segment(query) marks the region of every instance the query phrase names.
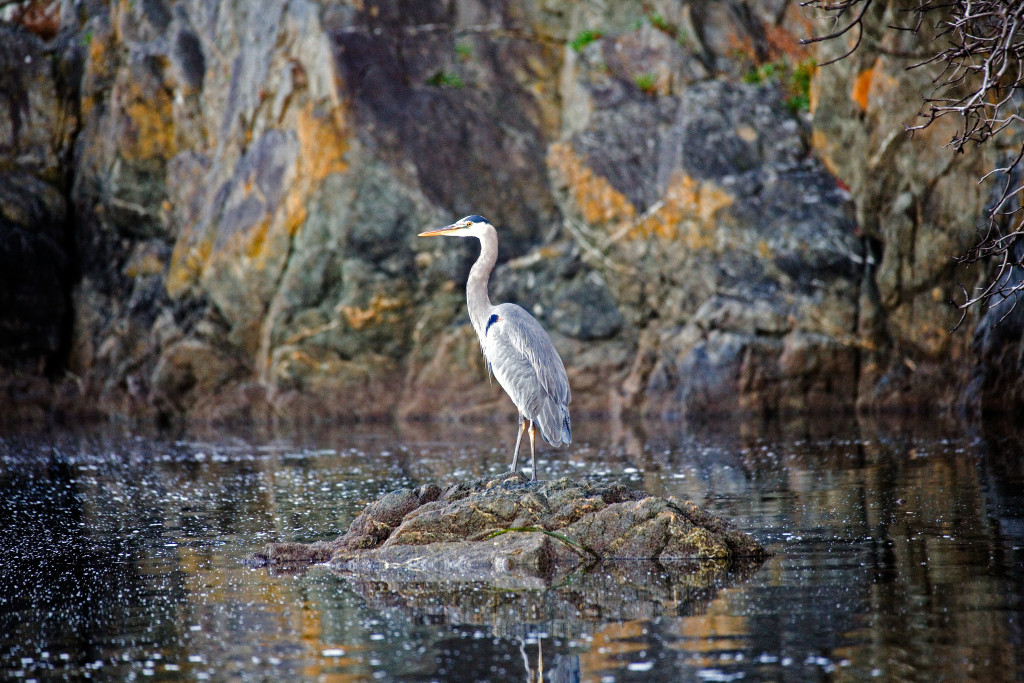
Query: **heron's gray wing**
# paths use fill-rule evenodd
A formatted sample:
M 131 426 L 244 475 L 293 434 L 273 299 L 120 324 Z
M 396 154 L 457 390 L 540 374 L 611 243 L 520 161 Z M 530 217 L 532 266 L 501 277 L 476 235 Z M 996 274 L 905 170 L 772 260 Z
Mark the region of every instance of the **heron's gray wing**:
M 548 334 L 534 317 L 521 307 L 513 304 L 501 304 L 493 309 L 501 320 L 486 333 L 500 335 L 500 339 L 495 339 L 496 346 L 503 347 L 507 344 L 510 349 L 529 363 L 541 388 L 550 398 L 563 405 L 570 404 L 571 394 L 564 366 Z

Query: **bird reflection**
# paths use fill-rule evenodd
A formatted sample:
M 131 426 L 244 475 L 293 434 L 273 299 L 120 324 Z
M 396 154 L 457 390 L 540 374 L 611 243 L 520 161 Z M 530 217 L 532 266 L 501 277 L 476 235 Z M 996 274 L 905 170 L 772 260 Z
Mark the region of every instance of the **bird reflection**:
M 529 683 L 569 683 L 579 683 L 582 678 L 581 662 L 579 655 L 561 654 L 556 653 L 553 657 L 552 666 L 547 672 L 547 678 L 545 678 L 543 648 L 544 637 L 537 633 L 536 638 L 537 649 L 536 660 L 536 667 L 532 666 L 527 649 L 527 638 L 520 638 L 520 652 L 523 662 L 526 675 L 525 680 Z

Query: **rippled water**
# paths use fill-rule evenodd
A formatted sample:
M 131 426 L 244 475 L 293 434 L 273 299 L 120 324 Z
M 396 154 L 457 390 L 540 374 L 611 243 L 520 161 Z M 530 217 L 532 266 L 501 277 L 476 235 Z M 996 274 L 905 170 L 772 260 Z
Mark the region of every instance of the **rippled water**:
M 247 566 L 246 559 L 268 541 L 333 539 L 378 493 L 431 480 L 444 484 L 505 469 L 515 426 L 385 425 L 282 432 L 251 430 L 175 435 L 77 429 L 0 435 L 0 679 L 371 680 L 544 681 L 906 680 L 1024 680 L 1024 428 L 969 427 L 925 422 L 897 425 L 820 421 L 782 424 L 723 422 L 700 425 L 579 423 L 572 447 L 541 453 L 542 474 L 625 482 L 654 494 L 688 497 L 749 531 L 775 554 L 751 575 L 718 578 L 706 586 L 625 569 L 574 577 L 571 585 L 511 589 L 484 585 L 421 586 L 353 581 L 321 567 L 290 575 Z

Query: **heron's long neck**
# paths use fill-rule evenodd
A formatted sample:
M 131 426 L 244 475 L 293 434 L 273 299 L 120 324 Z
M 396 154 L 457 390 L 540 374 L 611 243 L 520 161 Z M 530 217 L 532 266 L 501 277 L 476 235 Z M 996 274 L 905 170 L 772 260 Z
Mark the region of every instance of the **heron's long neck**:
M 489 278 L 497 259 L 498 246 L 496 231 L 489 225 L 487 231 L 480 237 L 481 249 L 480 255 L 470 271 L 466 288 L 468 309 L 471 321 L 479 337 L 483 338 L 491 305 L 488 293 L 488 284 Z

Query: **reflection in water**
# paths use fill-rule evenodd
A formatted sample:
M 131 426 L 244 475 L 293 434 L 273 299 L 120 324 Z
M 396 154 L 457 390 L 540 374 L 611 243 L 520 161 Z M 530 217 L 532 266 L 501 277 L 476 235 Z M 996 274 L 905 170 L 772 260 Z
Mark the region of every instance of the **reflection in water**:
M 265 431 L 145 436 L 83 431 L 0 435 L 0 678 L 211 678 L 218 679 L 653 681 L 847 678 L 1020 680 L 1024 673 L 1024 444 L 1014 427 L 967 432 L 959 425 L 805 421 L 788 423 L 630 424 L 581 424 L 573 447 L 541 453 L 546 474 L 626 482 L 656 495 L 688 497 L 750 532 L 776 554 L 750 575 L 694 577 L 665 567 L 610 565 L 555 585 L 517 586 L 458 585 L 426 586 L 398 576 L 357 583 L 319 566 L 293 575 L 249 568 L 243 561 L 267 541 L 331 539 L 382 491 L 432 480 L 446 482 L 502 471 L 509 445 L 492 425 L 456 427 L 416 424 L 294 433 Z

